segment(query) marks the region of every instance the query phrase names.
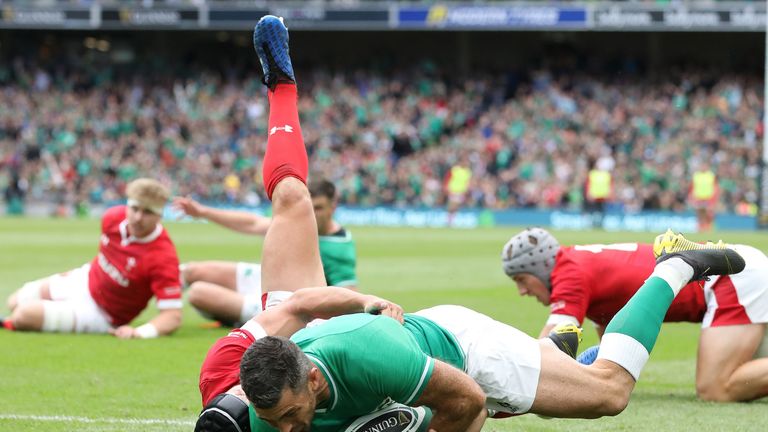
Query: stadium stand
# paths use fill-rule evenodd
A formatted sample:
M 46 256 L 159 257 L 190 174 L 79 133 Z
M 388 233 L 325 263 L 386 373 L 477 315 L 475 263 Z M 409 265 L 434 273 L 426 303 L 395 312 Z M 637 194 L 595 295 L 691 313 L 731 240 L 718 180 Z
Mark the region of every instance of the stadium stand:
M 628 210 L 653 209 L 684 210 L 691 174 L 702 160 L 716 160 L 723 207 L 730 209 L 757 200 L 761 99 L 759 78 L 743 75 L 720 76 L 703 70 L 674 73 L 660 83 L 639 77 L 570 75 L 542 69 L 513 81 L 503 74 L 452 80 L 428 64 L 386 76 L 369 70 L 337 75 L 319 69 L 304 73 L 301 102 L 306 140 L 321 173 L 339 184 L 343 204 L 442 205 L 446 202 L 445 176 L 462 156 L 470 162 L 472 172 L 466 205 L 493 208 L 518 207 L 581 208 L 586 174 L 594 162 L 606 166 L 615 174 L 612 203 Z M 109 69 L 45 69 L 19 59 L 0 69 L 0 164 L 8 196 L 25 192 L 28 200 L 53 198 L 67 204 L 108 202 L 121 196 L 123 184 L 137 176 L 160 172 L 179 192 L 209 201 L 256 204 L 261 200 L 258 145 L 266 129 L 265 109 L 256 74 L 234 73 L 245 78 L 229 78 L 201 69 L 189 80 L 171 76 L 110 76 Z

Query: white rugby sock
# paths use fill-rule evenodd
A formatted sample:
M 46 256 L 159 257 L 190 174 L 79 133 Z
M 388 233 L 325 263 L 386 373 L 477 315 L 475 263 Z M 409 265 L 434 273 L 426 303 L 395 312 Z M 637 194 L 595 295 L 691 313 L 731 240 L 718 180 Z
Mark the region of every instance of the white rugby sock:
M 672 290 L 675 297 L 685 285 L 689 282 L 693 275 L 693 268 L 679 257 L 674 257 L 662 262 L 655 266 L 654 270 L 650 277 L 658 277 L 664 280 L 669 285 Z

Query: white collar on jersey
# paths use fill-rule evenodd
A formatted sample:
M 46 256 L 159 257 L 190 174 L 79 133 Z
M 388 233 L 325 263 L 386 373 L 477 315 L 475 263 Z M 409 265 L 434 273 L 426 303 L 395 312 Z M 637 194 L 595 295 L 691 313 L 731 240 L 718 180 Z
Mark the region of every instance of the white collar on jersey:
M 331 395 L 333 399 L 328 407 L 319 409 L 315 409 L 315 413 L 324 413 L 335 408 L 338 402 L 338 389 L 336 383 L 335 383 L 328 367 L 318 358 L 312 355 L 305 353 L 310 360 L 311 361 L 322 370 L 324 376 L 328 382 L 331 391 Z
M 119 228 L 120 233 L 121 237 L 121 244 L 126 245 L 132 243 L 149 243 L 157 239 L 161 234 L 163 230 L 162 225 L 158 223 L 154 231 L 148 235 L 142 238 L 136 237 L 132 235 L 128 235 L 128 222 L 129 221 L 125 220 L 120 223 Z

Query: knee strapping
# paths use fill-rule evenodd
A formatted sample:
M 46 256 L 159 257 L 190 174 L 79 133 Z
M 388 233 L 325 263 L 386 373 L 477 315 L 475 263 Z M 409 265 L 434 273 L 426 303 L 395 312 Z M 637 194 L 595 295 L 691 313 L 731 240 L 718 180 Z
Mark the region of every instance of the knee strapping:
M 50 301 L 44 301 L 43 306 L 44 310 L 42 332 L 62 332 L 71 333 L 75 332 L 75 328 L 76 322 L 74 309 L 69 305 L 63 303 Z

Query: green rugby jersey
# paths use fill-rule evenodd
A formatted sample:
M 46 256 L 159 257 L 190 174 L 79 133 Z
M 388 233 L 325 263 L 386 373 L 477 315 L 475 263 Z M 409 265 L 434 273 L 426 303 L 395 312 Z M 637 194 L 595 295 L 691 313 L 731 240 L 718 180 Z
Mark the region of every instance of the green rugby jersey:
M 429 319 L 406 313 L 405 324 L 401 325 L 391 318 L 366 314 L 354 314 L 334 318 L 319 326 L 302 330 L 291 337 L 323 374 L 329 385 L 330 398 L 319 405 L 312 423 L 312 430 L 322 432 L 339 432 L 360 416 L 371 413 L 394 401 L 409 405 L 419 398 L 431 376 L 436 358 L 463 370 L 465 366 L 463 353 L 455 337 Z M 251 408 L 251 432 L 275 430 L 259 419 Z
M 319 250 L 327 284 L 341 287 L 358 285 L 356 274 L 356 253 L 355 244 L 350 233 L 343 228 L 332 235 L 319 236 Z

